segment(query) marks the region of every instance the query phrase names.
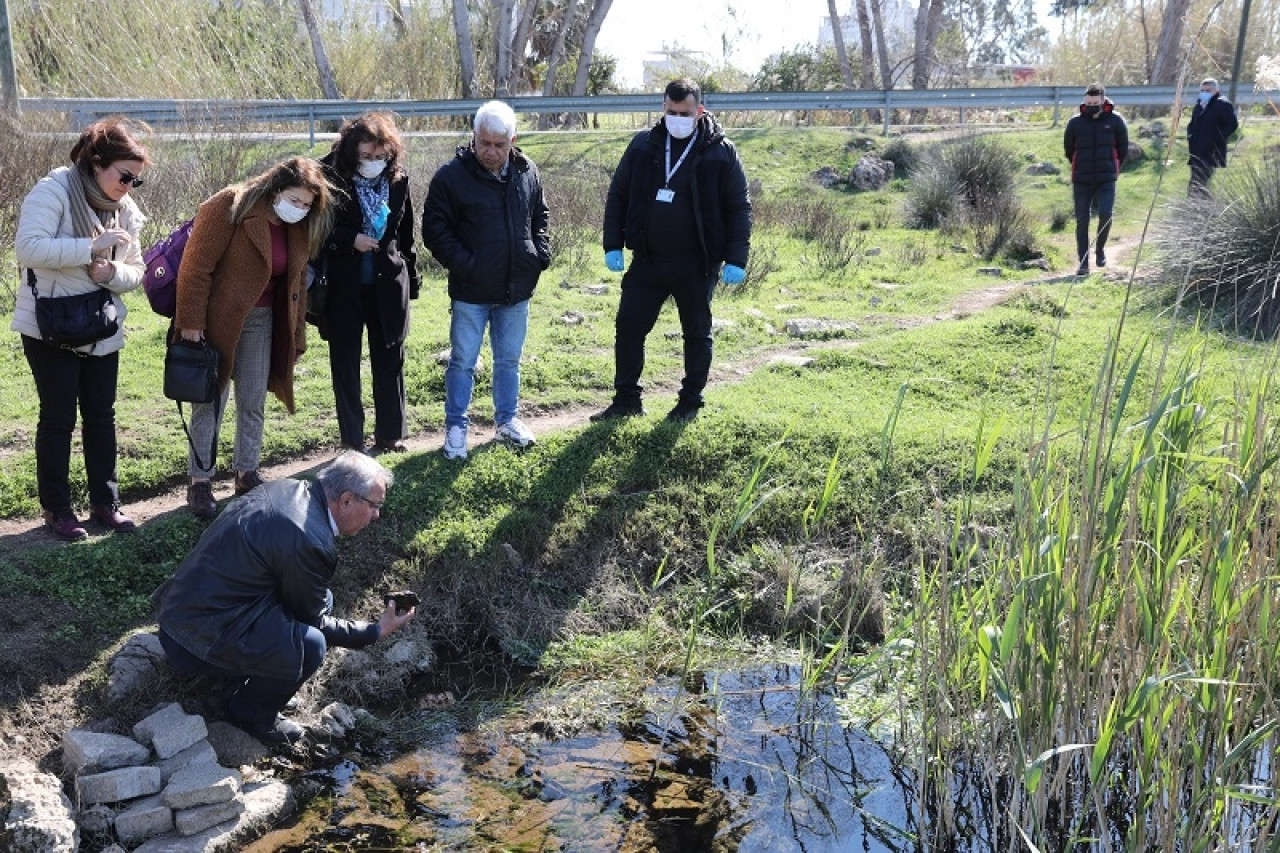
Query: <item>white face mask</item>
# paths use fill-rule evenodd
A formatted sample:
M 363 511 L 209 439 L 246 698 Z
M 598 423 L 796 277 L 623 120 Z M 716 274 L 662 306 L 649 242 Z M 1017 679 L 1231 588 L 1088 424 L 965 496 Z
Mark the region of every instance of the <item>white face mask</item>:
M 382 174 L 387 164 L 385 160 L 378 160 L 363 160 L 359 161 L 357 170 L 361 176 L 369 180 L 375 179 Z
M 284 222 L 288 224 L 293 224 L 303 220 L 309 211 L 300 208 L 296 206 L 281 194 L 277 199 L 273 205 L 273 209 L 276 215 Z
M 692 135 L 697 121 L 696 117 L 686 116 L 678 116 L 668 114 L 664 116 L 664 122 L 667 130 L 670 136 L 677 139 L 685 139 Z

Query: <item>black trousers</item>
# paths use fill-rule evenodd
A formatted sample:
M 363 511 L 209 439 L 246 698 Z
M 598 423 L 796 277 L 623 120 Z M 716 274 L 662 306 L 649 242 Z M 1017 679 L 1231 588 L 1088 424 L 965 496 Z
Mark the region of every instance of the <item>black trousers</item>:
M 711 300 L 718 275 L 703 272 L 700 261 L 687 258 L 653 258 L 636 255 L 622 280 L 620 302 L 615 324 L 615 401 L 627 403 L 640 400 L 642 393 L 640 382 L 645 360 L 645 339 L 652 330 L 668 296 L 675 301 L 682 329 L 684 377 L 679 397 L 682 402 L 700 406 L 712 359 L 712 323 Z
M 1190 176 L 1188 188 L 1188 196 L 1206 198 L 1210 196 L 1208 185 L 1215 171 L 1215 166 L 1199 157 L 1193 156 L 1189 160 Z
M 405 350 L 403 342 L 393 346 L 387 345 L 379 318 L 374 287 L 362 287 L 359 302 L 360 317 L 331 318 L 328 331 L 329 357 L 341 443 L 358 448 L 364 445 L 364 413 L 361 385 L 361 359 L 363 338 L 367 329 L 372 379 L 372 387 L 375 417 L 374 441 L 395 441 L 407 435 L 407 405 L 403 371 Z
M 1116 196 L 1116 182 L 1110 181 L 1098 184 L 1073 184 L 1073 195 L 1076 226 L 1077 260 L 1081 262 L 1087 261 L 1090 243 L 1089 239 L 1091 212 L 1096 209 L 1099 221 L 1094 249 L 1097 254 L 1104 253 L 1111 229 L 1114 203 Z
M 109 505 L 118 502 L 116 461 L 117 451 L 114 404 L 116 399 L 119 353 L 83 356 L 23 334 L 24 352 L 35 382 L 39 403 L 39 412 L 35 441 L 38 498 L 43 509 L 55 512 L 72 508 L 69 474 L 72 436 L 78 409 L 82 423 L 82 444 L 89 498 L 92 505 Z

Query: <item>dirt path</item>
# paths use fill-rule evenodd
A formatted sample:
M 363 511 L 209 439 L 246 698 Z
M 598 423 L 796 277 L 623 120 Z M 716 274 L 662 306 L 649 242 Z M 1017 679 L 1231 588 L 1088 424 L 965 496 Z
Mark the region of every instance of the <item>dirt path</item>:
M 967 292 L 955 300 L 949 309 L 930 315 L 921 315 L 893 318 L 899 329 L 915 328 L 964 318 L 990 309 L 1001 304 L 1021 289 L 1039 284 L 1049 284 L 1075 280 L 1073 275 L 1051 272 L 1031 281 L 1005 282 Z M 780 354 L 801 355 L 812 350 L 850 344 L 830 341 L 808 343 L 803 341 L 761 352 L 745 360 L 713 363 L 710 386 L 741 380 Z M 0 519 L 0 549 L 12 550 L 62 544 L 44 528 L 40 518 Z M 127 501 L 126 512 L 141 525 L 154 518 L 185 509 L 185 484 L 179 484 L 147 497 Z M 261 470 L 265 479 L 272 480 L 313 472 L 334 457 L 338 449 L 331 446 L 272 465 L 264 465 Z M 580 408 L 533 415 L 523 418 L 537 436 L 586 425 L 595 408 Z M 443 443 L 443 432 L 434 430 L 408 437 L 404 442 L 409 452 L 439 451 Z M 1124 260 L 1131 246 L 1127 241 L 1118 241 L 1108 250 L 1113 259 L 1106 274 L 1113 281 L 1127 276 Z M 492 426 L 479 426 L 472 429 L 469 443 L 473 449 L 494 440 Z M 233 491 L 232 479 L 225 475 L 214 482 L 215 497 L 220 500 L 230 497 Z M 676 385 L 650 384 L 654 400 L 664 400 L 675 393 Z M 97 524 L 87 526 L 91 538 L 106 535 Z

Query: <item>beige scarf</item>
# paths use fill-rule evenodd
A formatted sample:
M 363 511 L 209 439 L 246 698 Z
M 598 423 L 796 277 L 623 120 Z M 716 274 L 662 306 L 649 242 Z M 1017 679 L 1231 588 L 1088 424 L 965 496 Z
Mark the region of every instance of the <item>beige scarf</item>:
M 107 229 L 118 226 L 120 202 L 113 201 L 103 193 L 95 178 L 77 167 L 72 170 L 79 180 L 71 182 L 69 197 L 73 224 L 76 236 L 92 239 Z M 94 253 L 95 257 L 109 258 L 111 253 L 109 249 Z

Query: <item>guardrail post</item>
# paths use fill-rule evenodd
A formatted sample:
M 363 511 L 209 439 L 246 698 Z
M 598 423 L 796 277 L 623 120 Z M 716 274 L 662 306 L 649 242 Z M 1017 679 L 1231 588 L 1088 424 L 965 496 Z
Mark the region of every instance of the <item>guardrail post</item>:
M 884 98 L 883 123 L 882 135 L 886 137 L 889 135 L 890 129 L 892 105 L 892 90 L 881 90 Z
M 308 105 L 308 112 L 309 138 L 309 147 L 314 148 L 316 143 L 315 132 L 315 112 L 314 105 Z
M 1061 98 L 1061 90 L 1059 86 L 1053 87 L 1054 99 L 1054 105 L 1053 118 L 1051 127 L 1057 127 L 1060 120 Z

